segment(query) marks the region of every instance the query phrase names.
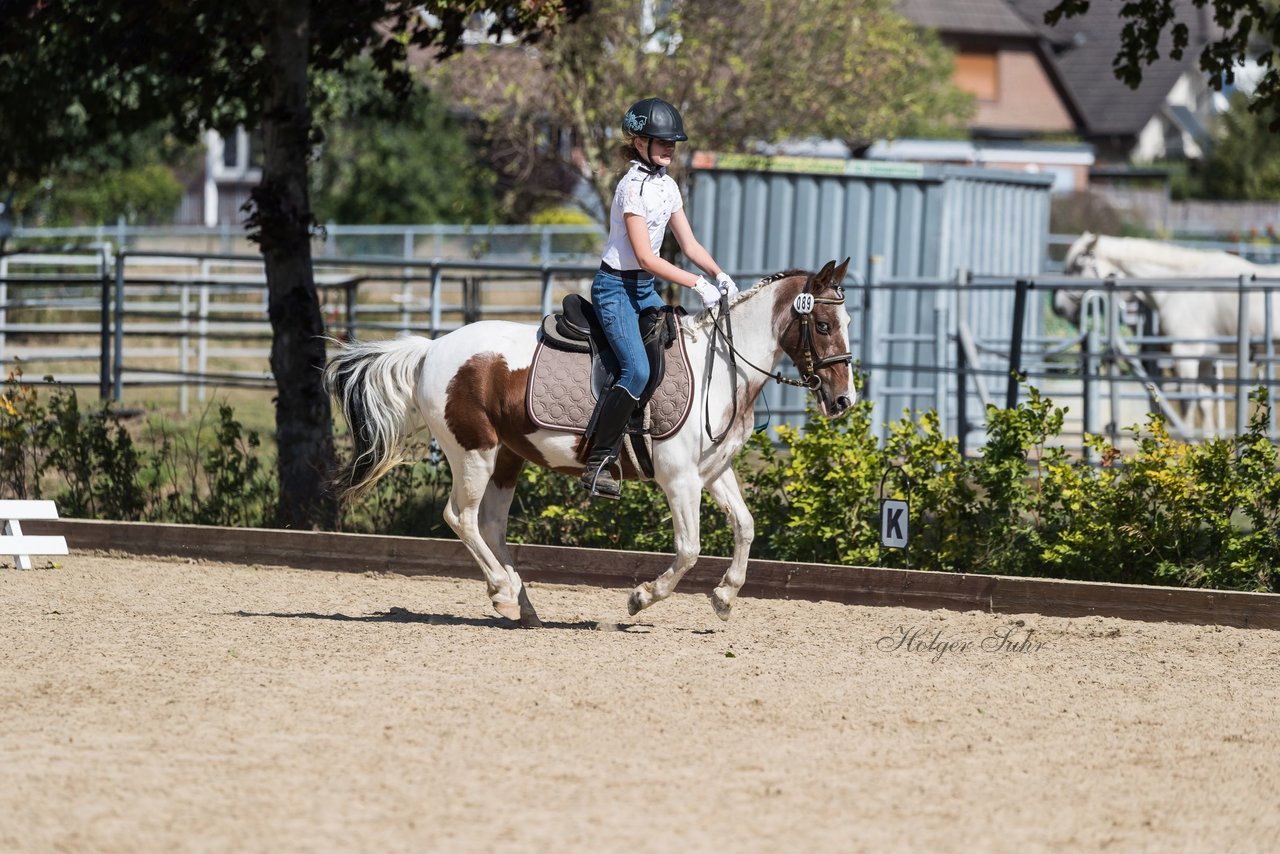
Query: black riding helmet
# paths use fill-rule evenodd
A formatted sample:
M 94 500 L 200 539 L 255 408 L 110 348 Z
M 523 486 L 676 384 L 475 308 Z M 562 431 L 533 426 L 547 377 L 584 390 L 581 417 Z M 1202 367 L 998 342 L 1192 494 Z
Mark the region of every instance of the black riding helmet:
M 648 98 L 637 102 L 627 111 L 622 122 L 622 127 L 625 132 L 633 135 L 674 142 L 686 141 L 688 138 L 684 131 L 681 115 L 673 105 L 659 98 Z

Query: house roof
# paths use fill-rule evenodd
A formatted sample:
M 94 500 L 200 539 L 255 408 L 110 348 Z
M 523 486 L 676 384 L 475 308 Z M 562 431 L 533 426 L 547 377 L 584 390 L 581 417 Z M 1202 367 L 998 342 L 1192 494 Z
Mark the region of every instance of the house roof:
M 1040 31 L 1013 10 L 1005 0 L 898 0 L 897 6 L 899 13 L 920 25 L 946 33 L 978 35 L 1017 36 L 1034 39 Z
M 1168 93 L 1182 74 L 1195 68 L 1201 48 L 1215 33 L 1208 11 L 1193 7 L 1193 0 L 1173 0 L 1178 21 L 1189 25 L 1189 42 L 1180 61 L 1167 58 L 1173 40 L 1166 30 L 1160 44 L 1161 59 L 1142 69 L 1143 80 L 1138 89 L 1131 89 L 1113 75 L 1113 61 L 1120 48 L 1123 23 L 1116 4 L 1097 3 L 1083 16 L 1062 19 L 1053 28 L 1044 23 L 1044 13 L 1061 0 L 897 0 L 898 12 L 917 23 L 950 35 L 1018 37 L 1034 40 L 1066 103 L 1088 136 L 1130 136 L 1139 133 L 1162 108 Z
M 1168 93 L 1182 74 L 1195 68 L 1201 47 L 1212 37 L 1211 22 L 1204 9 L 1194 9 L 1190 0 L 1173 0 L 1179 20 L 1189 26 L 1189 41 L 1180 60 L 1167 58 L 1173 40 L 1166 30 L 1160 44 L 1161 59 L 1142 69 L 1142 82 L 1136 91 L 1116 78 L 1112 70 L 1114 59 L 1120 48 L 1123 22 L 1113 4 L 1097 4 L 1083 16 L 1062 19 L 1053 28 L 1044 23 L 1044 12 L 1057 4 L 1058 0 L 1003 0 L 1036 29 L 1049 45 L 1046 56 L 1076 103 L 1089 135 L 1120 136 L 1136 134 L 1160 111 Z

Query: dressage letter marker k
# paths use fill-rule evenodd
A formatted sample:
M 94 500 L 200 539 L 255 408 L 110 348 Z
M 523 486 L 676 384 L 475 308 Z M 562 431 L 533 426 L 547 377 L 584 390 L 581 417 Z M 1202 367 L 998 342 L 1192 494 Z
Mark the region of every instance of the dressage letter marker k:
M 902 500 L 884 499 L 881 503 L 881 544 L 887 548 L 906 548 L 909 536 L 909 514 L 908 503 Z

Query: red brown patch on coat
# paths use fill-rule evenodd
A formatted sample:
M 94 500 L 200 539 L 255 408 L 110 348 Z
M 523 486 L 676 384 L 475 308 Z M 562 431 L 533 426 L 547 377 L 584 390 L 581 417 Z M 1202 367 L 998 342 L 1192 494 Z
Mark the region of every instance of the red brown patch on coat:
M 805 354 L 801 337 L 801 325 L 793 308 L 794 300 L 803 290 L 806 284 L 810 284 L 810 292 L 817 296 L 823 294 L 827 289 L 826 284 L 805 273 L 798 273 L 792 277 L 781 280 L 774 293 L 773 320 L 775 332 L 783 351 L 798 368 L 802 366 Z M 848 352 L 850 348 L 846 332 L 838 322 L 836 313 L 831 306 L 815 305 L 812 315 L 814 325 L 812 333 L 817 358 L 821 359 L 834 354 Z M 835 332 L 824 337 L 816 332 L 816 323 L 821 320 L 827 321 Z M 830 372 L 842 370 L 844 365 L 832 365 L 818 371 L 819 377 L 828 378 L 834 375 Z M 827 390 L 836 395 L 848 392 L 847 383 L 837 382 Z
M 525 463 L 525 459 L 505 446 L 499 449 L 491 482 L 501 488 L 507 489 L 512 488 L 517 484 L 519 475 Z
M 780 281 L 774 289 L 774 301 L 772 314 L 775 334 L 784 352 L 797 364 L 801 349 L 800 326 L 792 309 L 796 296 L 801 293 L 808 278 L 808 274 L 800 273 Z
M 539 429 L 528 416 L 525 405 L 525 389 L 528 377 L 527 367 L 511 371 L 504 357 L 495 353 L 482 353 L 472 357 L 462 366 L 446 388 L 445 419 L 447 427 L 465 450 L 487 450 L 503 445 L 521 459 L 545 466 L 545 460 L 527 437 Z M 510 485 L 520 470 L 510 459 L 499 454 L 499 468 L 502 475 L 499 485 Z

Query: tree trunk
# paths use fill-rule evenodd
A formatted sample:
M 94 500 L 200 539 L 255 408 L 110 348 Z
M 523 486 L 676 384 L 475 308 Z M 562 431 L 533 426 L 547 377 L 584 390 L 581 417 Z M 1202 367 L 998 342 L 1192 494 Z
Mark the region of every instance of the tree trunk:
M 263 254 L 269 294 L 269 317 L 273 332 L 270 362 L 277 388 L 276 413 L 279 488 L 278 523 L 290 529 L 336 528 L 338 507 L 330 483 L 335 461 L 330 403 L 321 380 L 325 362 L 324 327 L 312 270 L 310 236 L 312 223 L 307 184 L 307 164 L 311 127 L 308 93 L 310 0 L 275 0 L 266 31 L 268 78 L 265 82 L 263 178 L 252 194 L 250 223 Z

